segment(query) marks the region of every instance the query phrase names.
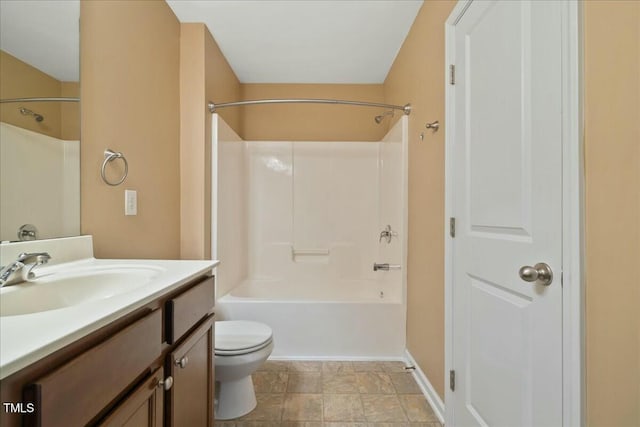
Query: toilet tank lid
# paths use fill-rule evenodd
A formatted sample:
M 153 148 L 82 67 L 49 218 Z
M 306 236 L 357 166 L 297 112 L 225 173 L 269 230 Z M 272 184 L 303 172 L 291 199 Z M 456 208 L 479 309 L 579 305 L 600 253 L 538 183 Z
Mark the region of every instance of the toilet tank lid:
M 217 321 L 215 325 L 215 349 L 220 350 L 227 351 L 247 349 L 258 346 L 272 339 L 272 331 L 270 327 L 262 323 L 250 321 Z

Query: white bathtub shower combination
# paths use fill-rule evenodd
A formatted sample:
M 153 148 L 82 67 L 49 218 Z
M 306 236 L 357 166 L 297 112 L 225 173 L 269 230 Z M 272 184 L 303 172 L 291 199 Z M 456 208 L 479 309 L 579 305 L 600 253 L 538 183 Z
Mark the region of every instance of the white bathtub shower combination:
M 218 171 L 214 179 L 212 243 L 214 256 L 221 260 L 217 273 L 217 312 L 221 318 L 253 320 L 268 324 L 273 329 L 275 346 L 273 353 L 274 358 L 401 358 L 405 349 L 406 219 L 406 116 L 379 142 L 293 142 L 243 141 L 214 113 L 214 164 Z M 373 271 L 374 262 L 402 266 L 401 270 Z M 388 243 L 380 238 L 380 233 L 389 224 L 397 235 Z

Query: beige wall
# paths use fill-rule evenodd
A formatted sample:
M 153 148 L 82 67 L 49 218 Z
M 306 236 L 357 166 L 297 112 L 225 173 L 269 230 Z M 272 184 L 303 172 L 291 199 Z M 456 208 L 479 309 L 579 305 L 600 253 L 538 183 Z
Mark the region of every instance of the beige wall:
M 180 254 L 182 259 L 210 259 L 211 247 L 211 115 L 206 108 L 206 101 L 211 100 L 222 102 L 240 99 L 240 83 L 204 24 L 181 24 L 180 76 L 181 126 L 180 146 L 181 216 Z M 240 126 L 240 112 L 236 109 L 221 110 L 221 115 L 237 130 Z
M 180 214 L 179 135 L 180 127 L 179 94 L 180 24 L 165 1 L 81 1 L 82 146 L 81 151 L 81 233 L 94 235 L 95 256 L 102 258 L 179 258 Z M 123 185 L 112 187 L 105 184 L 99 176 L 105 148 L 122 151 L 129 161 L 129 176 Z M 124 189 L 133 189 L 138 191 L 138 216 L 124 216 Z
M 244 140 L 289 140 L 306 141 L 311 140 L 334 141 L 379 141 L 385 135 L 387 128 L 384 123 L 375 124 L 374 117 L 382 113 L 385 109 L 367 108 L 340 105 L 298 104 L 284 104 L 282 105 L 259 105 L 242 108 L 242 128 L 239 134 Z M 382 85 L 350 84 L 242 84 L 242 100 L 276 98 L 324 98 L 367 101 L 380 103 L 384 102 L 384 89 Z M 397 118 L 403 112 L 396 112 Z
M 62 83 L 58 80 L 5 52 L 0 50 L 0 99 L 27 97 L 61 97 Z M 0 104 L 0 121 L 43 134 L 57 138 L 61 138 L 61 102 L 43 102 L 41 103 L 18 103 Z M 19 111 L 20 107 L 24 107 L 44 116 L 43 122 L 37 122 L 34 117 L 22 115 Z
M 586 234 L 586 362 L 587 424 L 594 427 L 617 426 L 640 426 L 640 280 L 636 271 L 640 260 L 640 1 L 586 1 L 584 5 L 585 27 L 584 51 L 585 105 Z
M 444 22 L 455 5 L 455 1 L 434 1 L 423 5 L 385 81 L 385 102 L 399 104 L 412 103 L 412 111 L 409 117 L 409 217 L 407 347 L 440 396 L 444 396 L 444 185 L 444 74 Z M 424 124 L 439 119 L 441 127 L 437 133 L 425 132 L 425 141 L 420 141 L 419 134 L 424 131 Z
M 207 101 L 228 102 L 239 99 L 241 92 L 241 86 L 239 81 L 209 31 L 205 28 L 204 49 L 205 81 L 204 93 Z M 212 214 L 211 210 L 212 190 L 211 184 L 212 170 L 211 160 L 212 150 L 212 134 L 211 130 L 212 124 L 212 114 L 207 110 L 205 117 L 205 193 L 205 205 L 207 209 L 205 213 L 204 230 L 207 244 L 205 254 L 207 259 L 211 257 L 211 232 Z M 241 129 L 241 111 L 235 108 L 218 112 L 228 125 L 237 132 Z
M 182 259 L 203 259 L 207 253 L 207 242 L 211 242 L 204 234 L 206 211 L 211 209 L 205 204 L 205 188 L 206 184 L 205 157 L 206 144 L 205 137 L 205 116 L 206 116 L 204 87 L 205 83 L 204 62 L 204 24 L 181 24 L 180 47 L 180 113 L 181 117 L 180 140 L 180 255 Z

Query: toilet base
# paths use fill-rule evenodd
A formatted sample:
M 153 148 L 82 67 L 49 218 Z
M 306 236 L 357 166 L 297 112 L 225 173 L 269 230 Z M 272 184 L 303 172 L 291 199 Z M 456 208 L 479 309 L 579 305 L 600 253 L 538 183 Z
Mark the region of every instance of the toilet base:
M 257 405 L 252 379 L 249 375 L 238 380 L 221 382 L 217 391 L 215 410 L 215 420 L 227 420 L 241 417 L 252 411 Z

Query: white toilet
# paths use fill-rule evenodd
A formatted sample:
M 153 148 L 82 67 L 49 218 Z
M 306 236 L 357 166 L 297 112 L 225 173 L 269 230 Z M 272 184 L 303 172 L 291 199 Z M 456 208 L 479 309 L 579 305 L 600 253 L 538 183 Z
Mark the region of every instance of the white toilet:
M 253 410 L 257 404 L 251 375 L 266 361 L 273 349 L 272 331 L 270 327 L 261 323 L 250 321 L 217 321 L 215 325 L 215 367 L 216 387 L 215 420 L 225 420 L 237 418 L 246 414 Z

